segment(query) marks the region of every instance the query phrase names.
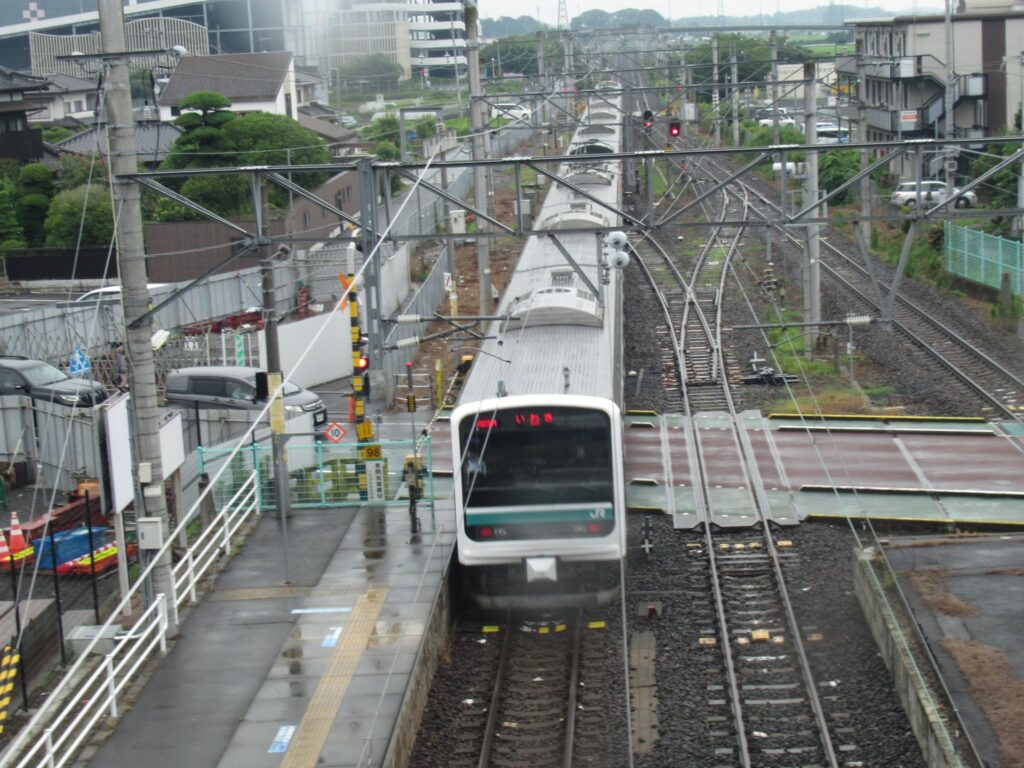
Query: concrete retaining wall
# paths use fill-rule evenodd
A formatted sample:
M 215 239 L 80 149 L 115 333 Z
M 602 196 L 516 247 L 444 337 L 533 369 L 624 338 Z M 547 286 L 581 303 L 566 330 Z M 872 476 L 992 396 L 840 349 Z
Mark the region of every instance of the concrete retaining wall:
M 942 715 L 935 707 L 918 674 L 915 664 L 900 639 L 901 631 L 889 609 L 884 595 L 880 593 L 872 571 L 872 562 L 876 553 L 873 547 L 855 552 L 854 582 L 855 592 L 886 665 L 892 675 L 896 690 L 920 746 L 927 765 L 933 768 L 973 765 L 973 760 L 952 754 L 948 746 L 949 739 L 943 731 Z M 956 725 L 946 724 L 950 731 L 956 732 Z
M 434 601 L 430 622 L 424 634 L 391 738 L 382 768 L 405 768 L 410 765 L 412 753 L 433 680 L 440 658 L 449 651 L 451 640 L 451 579 L 454 554 L 454 546 Z

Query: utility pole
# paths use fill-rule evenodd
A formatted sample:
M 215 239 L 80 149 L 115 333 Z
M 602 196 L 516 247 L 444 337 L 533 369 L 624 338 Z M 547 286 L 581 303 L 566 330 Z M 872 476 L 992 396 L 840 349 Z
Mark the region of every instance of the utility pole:
M 1020 78 L 1021 82 L 1020 105 L 1021 125 L 1018 130 L 1018 134 L 1024 134 L 1024 50 L 1020 52 L 1019 66 Z M 1022 161 L 1020 173 L 1018 180 L 1018 200 L 1017 204 L 1018 208 L 1024 210 L 1024 161 Z M 1018 233 L 1024 233 L 1024 215 L 1022 215 L 1018 224 Z
M 955 138 L 954 103 L 955 77 L 953 56 L 954 56 L 952 13 L 952 0 L 944 0 L 945 12 L 945 40 L 946 58 L 945 67 L 946 85 L 944 94 L 945 122 L 945 137 L 947 141 Z M 943 155 L 946 184 L 946 200 L 952 198 L 953 183 L 955 171 L 955 148 L 947 143 Z M 901 110 L 903 105 L 901 100 Z
M 119 274 L 121 282 L 127 351 L 130 362 L 128 369 L 136 450 L 145 516 L 160 519 L 162 538 L 165 542 L 169 534 L 169 522 L 164 490 L 160 448 L 157 394 L 151 336 L 151 319 L 140 320 L 148 311 L 149 302 L 139 189 L 136 181 L 124 177 L 137 172 L 137 164 L 122 0 L 99 0 L 98 9 L 102 52 L 108 56 L 109 70 L 106 80 L 106 98 L 108 118 L 108 136 L 116 217 L 116 236 Z M 167 602 L 167 638 L 174 638 L 178 632 L 170 551 L 166 548 L 153 569 L 152 580 L 154 594 L 163 594 Z M 148 481 L 142 468 L 148 465 Z
M 541 102 L 537 111 L 539 114 L 541 129 L 545 129 L 547 122 L 547 97 L 548 89 L 546 83 L 546 77 L 544 55 L 544 44 L 545 36 L 543 31 L 536 32 L 537 50 L 537 56 L 538 76 L 541 93 Z
M 737 147 L 740 145 L 739 91 L 738 66 L 736 50 L 732 47 L 730 57 L 732 88 L 731 102 L 732 108 L 732 129 L 733 145 Z
M 820 257 L 819 224 L 808 224 L 807 229 L 807 240 L 806 257 L 803 273 L 803 290 L 804 322 L 811 323 L 805 336 L 805 354 L 810 355 L 818 335 L 817 323 L 821 321 L 820 294 Z M 817 145 L 816 124 L 816 63 L 812 60 L 804 64 L 805 144 L 811 148 Z M 818 202 L 819 197 L 818 182 L 818 153 L 813 151 L 807 153 L 803 208 Z M 810 215 L 815 218 L 820 217 L 820 208 L 815 208 Z
M 716 34 L 712 39 L 713 88 L 712 95 L 712 114 L 714 130 L 714 141 L 716 148 L 721 145 L 720 104 L 719 75 L 718 38 Z
M 485 106 L 481 98 L 482 93 L 479 63 L 478 12 L 476 3 L 467 3 L 465 7 L 467 38 L 468 72 L 470 99 L 470 122 L 472 157 L 475 161 L 485 159 L 484 133 L 487 120 L 481 111 Z M 491 283 L 490 241 L 485 235 L 486 225 L 483 219 L 477 218 L 477 230 L 480 235 L 476 239 L 479 282 L 479 311 L 481 315 L 490 315 L 492 306 Z M 479 212 L 488 212 L 488 189 L 486 168 L 480 163 L 474 166 L 474 204 Z
M 859 185 L 861 220 L 859 224 L 864 243 L 870 243 L 871 228 L 870 223 L 871 206 L 870 193 L 870 179 L 865 172 L 869 164 L 869 153 L 867 149 L 860 149 L 859 168 L 863 175 L 860 180 Z M 860 51 L 856 52 L 858 118 L 857 143 L 864 143 L 868 142 L 868 132 L 866 102 L 865 53 Z

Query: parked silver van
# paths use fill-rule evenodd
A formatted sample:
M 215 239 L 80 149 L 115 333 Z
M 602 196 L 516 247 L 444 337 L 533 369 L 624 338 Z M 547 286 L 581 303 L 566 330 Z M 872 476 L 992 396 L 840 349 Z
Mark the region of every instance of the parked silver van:
M 167 404 L 229 409 L 256 410 L 262 409 L 266 401 L 256 399 L 256 375 L 260 370 L 252 367 L 215 366 L 200 366 L 180 369 L 168 373 L 165 382 L 165 400 Z M 290 382 L 284 382 L 283 396 L 286 411 L 312 413 L 314 428 L 319 429 L 327 423 L 327 410 L 319 396 Z

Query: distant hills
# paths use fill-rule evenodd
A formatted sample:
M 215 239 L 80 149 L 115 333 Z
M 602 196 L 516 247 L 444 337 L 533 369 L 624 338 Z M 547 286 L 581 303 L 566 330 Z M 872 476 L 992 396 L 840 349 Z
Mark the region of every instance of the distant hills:
M 815 8 L 777 13 L 770 13 L 742 16 L 705 16 L 673 18 L 671 24 L 657 11 L 646 9 L 624 9 L 611 13 L 598 10 L 586 11 L 570 21 L 571 28 L 575 30 L 589 30 L 607 28 L 645 26 L 659 28 L 663 27 L 714 26 L 728 25 L 741 26 L 781 24 L 779 25 L 822 25 L 831 24 L 840 25 L 847 21 L 859 18 L 872 18 L 906 14 L 911 11 L 894 12 L 880 7 L 867 8 L 851 5 L 824 5 Z M 491 39 L 530 34 L 550 27 L 530 16 L 510 17 L 504 16 L 497 19 L 482 19 L 482 36 Z M 920 9 L 918 13 L 942 13 L 941 9 Z

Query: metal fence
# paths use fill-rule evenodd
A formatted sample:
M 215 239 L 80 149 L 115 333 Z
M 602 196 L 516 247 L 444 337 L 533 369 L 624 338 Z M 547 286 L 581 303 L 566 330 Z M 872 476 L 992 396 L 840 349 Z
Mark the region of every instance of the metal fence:
M 369 502 L 387 505 L 408 503 L 411 473 L 407 471 L 414 448 L 413 440 L 334 444 L 327 442 L 302 443 L 297 438 L 286 447 L 289 479 L 288 506 L 292 509 L 355 506 Z M 222 509 L 255 472 L 262 511 L 276 510 L 276 483 L 270 445 L 264 443 L 254 443 L 233 453 L 233 448 L 199 448 L 199 472 L 213 476 L 230 456 L 231 462 L 212 490 L 215 508 Z M 422 500 L 432 504 L 434 499 L 432 474 L 428 471 L 432 460 L 430 438 L 425 437 L 414 446 L 420 469 L 417 476 Z
M 944 229 L 946 271 L 968 280 L 997 289 L 1001 287 L 1004 274 L 1008 275 L 1010 290 L 1014 296 L 1024 296 L 1024 245 L 1020 242 L 1006 239 L 952 224 L 946 220 Z

